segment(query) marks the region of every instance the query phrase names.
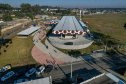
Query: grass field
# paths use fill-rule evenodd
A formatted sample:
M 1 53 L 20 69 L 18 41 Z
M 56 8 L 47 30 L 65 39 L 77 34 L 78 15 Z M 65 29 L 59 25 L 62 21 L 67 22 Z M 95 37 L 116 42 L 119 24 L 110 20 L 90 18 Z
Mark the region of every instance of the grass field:
M 12 39 L 12 43 L 8 43 L 4 46 L 2 46 L 0 52 L 1 52 L 0 57 L 0 67 L 1 67 L 7 64 L 12 64 L 12 66 L 20 65 L 22 64 L 26 64 L 35 63 L 35 61 L 32 57 L 31 55 L 31 51 L 34 45 L 32 41 L 33 36 L 32 38 L 32 36 L 28 36 L 28 38 L 18 38 L 18 36 L 16 36 Z M 5 49 L 5 53 L 4 51 Z
M 108 43 L 112 41 L 117 43 L 118 45 L 118 43 L 122 44 L 126 44 L 126 36 L 125 38 L 126 34 L 126 28 L 125 30 L 124 25 L 126 21 L 126 13 L 120 13 L 116 14 L 107 14 L 95 15 L 85 16 L 81 19 L 85 22 L 87 21 L 88 22 L 88 26 L 95 32 L 100 36 L 101 34 L 101 37 L 103 40 L 108 42 Z

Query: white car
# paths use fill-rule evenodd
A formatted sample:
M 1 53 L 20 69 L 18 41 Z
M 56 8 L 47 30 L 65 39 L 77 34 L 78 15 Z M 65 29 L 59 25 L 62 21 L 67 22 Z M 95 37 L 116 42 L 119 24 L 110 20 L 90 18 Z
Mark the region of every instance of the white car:
M 11 77 L 16 73 L 12 71 L 9 72 L 2 77 L 1 80 L 1 81 L 5 81 L 5 80 L 10 78 Z
M 15 84 L 28 81 L 28 79 L 17 79 L 19 80 L 15 80 L 14 83 Z
M 45 67 L 43 66 L 41 66 L 37 69 L 36 74 L 37 75 L 38 75 L 44 71 L 45 69 Z
M 0 68 L 0 72 L 4 72 L 8 70 L 9 69 L 11 69 L 11 65 L 9 64 L 7 65 L 3 66 L 5 67 Z
M 36 70 L 35 68 L 31 68 L 25 75 L 27 77 L 28 77 L 37 71 Z

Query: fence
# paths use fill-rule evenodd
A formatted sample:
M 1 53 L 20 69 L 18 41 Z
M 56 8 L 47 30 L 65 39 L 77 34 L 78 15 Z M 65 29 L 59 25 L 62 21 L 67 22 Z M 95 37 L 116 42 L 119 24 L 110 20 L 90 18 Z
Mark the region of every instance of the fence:
M 2 31 L 3 32 L 9 29 L 11 29 L 20 25 L 22 25 L 22 23 L 17 23 L 17 24 L 10 26 L 3 28 Z
M 92 79 L 89 79 L 79 84 L 83 84 L 91 81 L 104 75 L 106 74 L 104 73 L 103 73 L 99 75 L 91 78 Z

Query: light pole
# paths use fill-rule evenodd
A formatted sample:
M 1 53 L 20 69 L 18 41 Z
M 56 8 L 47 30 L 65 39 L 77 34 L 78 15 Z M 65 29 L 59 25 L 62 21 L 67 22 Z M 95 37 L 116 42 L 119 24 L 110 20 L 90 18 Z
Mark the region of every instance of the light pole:
M 71 56 L 71 81 L 72 79 L 72 54 Z

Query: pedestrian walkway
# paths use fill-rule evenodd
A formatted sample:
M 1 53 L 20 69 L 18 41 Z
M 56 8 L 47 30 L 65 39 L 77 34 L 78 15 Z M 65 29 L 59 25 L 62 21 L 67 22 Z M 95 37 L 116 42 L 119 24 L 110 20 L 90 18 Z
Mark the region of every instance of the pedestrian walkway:
M 50 59 L 56 59 L 58 64 L 64 63 L 68 63 L 72 61 L 71 60 L 74 62 L 79 61 L 83 61 L 84 60 L 96 58 L 104 56 L 106 56 L 102 53 L 95 54 L 91 55 L 81 56 L 76 57 L 72 57 L 67 54 L 64 53 L 60 51 L 56 48 L 51 45 L 46 38 L 45 44 L 48 46 L 48 50 L 45 45 L 43 45 L 40 41 L 45 38 L 46 32 L 42 30 L 40 32 L 36 33 L 34 37 L 33 36 L 33 41 L 36 47 L 33 48 L 32 53 L 33 59 L 34 57 L 37 62 L 47 64 L 46 61 L 43 61 L 43 62 L 39 60 L 44 60 L 48 59 L 44 56 L 47 56 L 49 60 Z M 41 53 L 41 56 L 40 54 L 36 54 L 37 53 L 38 53 L 38 51 L 35 50 L 39 50 L 39 52 L 40 53 Z M 38 59 L 37 56 L 37 55 L 38 55 Z M 40 55 L 41 57 L 39 57 Z
M 44 31 L 38 31 L 40 32 L 36 33 L 33 39 L 33 41 L 35 45 L 32 50 L 32 55 L 34 59 L 38 62 L 42 64 L 51 65 L 53 65 L 55 63 L 62 64 L 66 62 L 57 59 L 50 56 L 48 50 L 46 48 L 40 41 L 44 39 L 46 35 L 46 32 Z M 46 54 L 47 53 L 49 54 Z
M 103 53 L 97 53 L 90 55 L 80 56 L 76 57 L 72 57 L 60 51 L 57 49 L 57 48 L 53 47 L 46 39 L 45 44 L 48 45 L 49 49 L 48 47 L 48 51 L 51 53 L 49 54 L 58 59 L 61 59 L 63 61 L 67 63 L 67 62 L 71 62 L 71 58 L 73 62 L 87 60 L 88 59 L 99 58 L 97 57 L 107 56 Z
M 35 60 L 41 64 L 52 65 L 53 65 L 54 62 L 57 62 L 59 64 L 65 63 L 64 62 L 54 58 L 54 59 L 50 56 L 46 54 L 40 50 L 35 46 L 34 46 L 32 50 L 32 55 Z M 47 60 L 51 62 L 47 63 Z

